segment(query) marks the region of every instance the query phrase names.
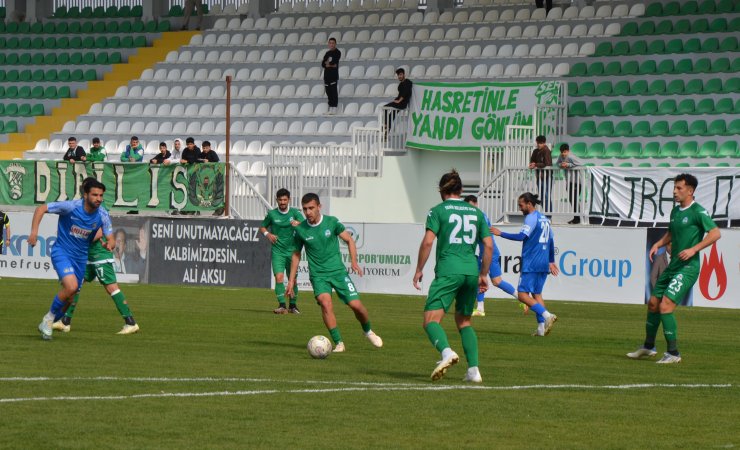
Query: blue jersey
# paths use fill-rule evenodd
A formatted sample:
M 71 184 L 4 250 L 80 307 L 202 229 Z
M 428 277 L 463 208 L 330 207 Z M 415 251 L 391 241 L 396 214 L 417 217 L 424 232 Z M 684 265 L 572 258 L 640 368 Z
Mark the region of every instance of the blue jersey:
M 60 252 L 76 260 L 87 261 L 89 247 L 93 241 L 98 229 L 101 228 L 105 236 L 112 234 L 112 226 L 108 212 L 102 207 L 89 214 L 84 208 L 84 199 L 48 203 L 48 213 L 59 214 L 57 238 L 52 250 L 52 256 Z
M 497 263 L 500 257 L 500 251 L 499 247 L 495 244 L 495 240 L 493 235 L 491 235 L 493 246 L 492 264 Z M 479 262 L 482 261 L 484 246 L 482 242 L 479 242 L 478 255 Z M 487 215 L 483 213 L 488 228 L 492 227 L 491 226 L 490 220 Z
M 526 216 L 521 231 L 525 236 L 522 247 L 522 268 L 521 272 L 549 272 L 550 250 L 554 244 L 552 231 L 550 221 L 538 211 L 536 210 Z

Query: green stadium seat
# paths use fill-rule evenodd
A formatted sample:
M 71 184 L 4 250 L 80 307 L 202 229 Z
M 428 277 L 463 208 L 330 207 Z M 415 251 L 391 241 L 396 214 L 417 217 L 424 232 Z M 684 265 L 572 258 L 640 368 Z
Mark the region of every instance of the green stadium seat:
M 124 5 L 119 8 L 117 17 L 123 18 L 127 18 L 130 17 L 131 9 L 132 8 L 128 5 Z
M 715 19 L 709 24 L 709 28 L 708 31 L 711 32 L 723 32 L 727 31 L 728 27 L 727 19 L 723 18 L 717 18 L 719 19 Z
M 678 157 L 687 157 L 694 158 L 698 153 L 698 145 L 697 141 L 684 141 L 680 146 L 678 154 Z
M 56 18 L 66 18 L 67 16 L 67 7 L 65 6 L 61 6 L 57 7 L 53 15 Z
M 711 73 L 715 73 L 730 72 L 730 63 L 729 58 L 723 57 L 717 59 L 712 62 L 711 69 Z
M 730 164 L 726 162 L 719 162 L 714 164 L 715 167 L 725 168 L 726 167 L 730 167 Z
M 93 12 L 92 7 L 88 6 L 85 7 L 84 6 L 80 12 L 80 16 L 79 17 L 87 19 L 92 18 L 93 14 Z
M 713 38 L 708 38 L 703 41 L 701 45 L 700 52 L 709 53 L 713 53 L 719 50 L 719 39 L 711 37 Z
M 645 95 L 648 91 L 648 85 L 646 80 L 640 79 L 631 84 L 629 91 L 629 94 L 634 95 Z M 661 80 L 656 80 L 659 81 L 665 81 Z
M 7 116 L 14 117 L 18 115 L 18 104 L 14 103 L 10 103 L 5 106 L 5 110 L 4 114 Z
M 97 73 L 95 69 L 89 69 L 84 72 L 84 80 L 87 81 L 93 81 L 97 80 Z
M 644 55 L 648 53 L 647 45 L 644 40 L 640 40 L 631 43 L 628 55 Z
M 616 116 L 621 115 L 622 111 L 622 106 L 620 100 L 613 100 L 605 104 L 603 112 L 603 115 L 608 116 Z
M 82 59 L 82 64 L 86 65 L 90 65 L 95 64 L 95 60 L 96 54 L 93 52 L 87 52 L 83 54 Z
M 8 86 L 5 90 L 5 98 L 12 99 L 18 98 L 18 87 L 14 85 L 10 85 L 12 86 Z
M 31 116 L 41 116 L 45 115 L 44 105 L 42 104 L 34 104 L 31 108 Z
M 691 73 L 693 70 L 694 72 L 693 61 L 691 58 L 686 58 L 678 61 L 675 65 L 675 73 Z
M 696 156 L 695 157 L 699 158 L 710 157 L 714 157 L 717 152 L 717 143 L 714 141 L 705 141 L 701 146 Z
M 31 117 L 31 105 L 26 103 L 19 105 L 18 112 L 18 116 L 21 117 Z
M 578 96 L 579 96 L 578 91 L 578 83 L 574 82 L 568 82 L 567 85 L 567 89 L 568 95 L 573 97 Z
M 82 48 L 87 49 L 91 49 L 95 48 L 95 39 L 90 36 L 86 36 L 82 41 Z
M 118 36 L 110 36 L 108 40 L 108 48 L 121 48 L 121 38 Z
M 620 74 L 623 75 L 634 75 L 638 74 L 639 70 L 639 65 L 637 61 L 628 61 L 624 63 L 624 64 L 621 68 Z
M 693 63 L 693 73 L 709 73 L 711 70 L 711 60 L 708 58 L 700 58 Z
M 740 92 L 740 77 L 736 77 L 725 81 L 722 91 L 726 93 L 731 93 Z M 709 81 L 705 87 L 705 93 L 708 83 L 714 80 L 709 80 Z
M 83 45 L 83 41 L 81 37 L 79 36 L 73 36 L 69 41 L 69 48 L 72 49 L 81 49 Z
M 632 132 L 632 136 L 637 137 L 650 136 L 650 123 L 647 121 L 639 121 L 634 124 Z
M 6 80 L 9 82 L 17 82 L 19 79 L 19 71 L 17 70 L 8 70 L 10 71 L 6 71 Z
M 68 65 L 70 62 L 70 53 L 65 52 L 63 53 L 59 53 L 57 56 L 57 63 L 60 65 Z
M 98 7 L 95 7 L 92 13 L 92 16 L 96 18 L 104 18 L 106 15 L 105 7 L 101 6 L 96 6 Z
M 604 64 L 601 62 L 594 62 L 589 65 L 587 71 L 587 75 L 590 76 L 599 76 L 604 74 Z
M 663 20 L 656 24 L 654 33 L 652 34 L 669 34 L 673 32 L 674 25 L 673 24 L 672 20 Z
M 623 150 L 623 144 L 620 142 L 611 142 L 606 148 L 603 156 L 606 158 L 616 158 L 620 157 Z
M 71 92 L 69 86 L 62 86 L 58 88 L 57 93 L 57 98 L 70 98 L 71 96 Z
M 645 10 L 644 17 L 658 17 L 663 15 L 663 5 L 659 3 L 655 2 L 653 2 L 648 5 Z
M 652 35 L 657 34 L 656 31 L 655 23 L 651 21 L 647 21 L 640 24 L 639 25 L 637 35 L 643 35 L 641 36 Z
M 666 162 L 661 162 L 657 164 L 656 163 L 655 167 L 662 168 L 667 168 L 671 167 L 670 163 Z
M 681 168 L 686 168 L 691 166 L 690 163 L 685 162 L 676 163 L 674 167 Z
M 143 33 L 145 30 L 145 25 L 142 21 L 138 20 L 132 23 L 132 31 L 135 33 Z
M 568 115 L 572 117 L 577 117 L 586 115 L 586 105 L 584 101 L 577 101 L 570 104 L 568 108 Z
M 682 53 L 683 51 L 683 41 L 680 39 L 673 39 L 668 42 L 665 46 L 665 53 Z
M 184 14 L 183 7 L 180 5 L 173 5 L 170 9 L 167 15 L 170 17 L 182 17 Z
M 633 100 L 635 99 L 626 101 L 621 107 L 621 110 L 618 115 L 626 115 L 630 116 L 635 115 L 641 115 L 641 106 L 639 100 Z M 656 107 L 657 109 L 657 104 Z
M 160 20 L 157 26 L 157 30 L 156 31 L 160 33 L 167 32 L 171 31 L 171 23 L 167 20 Z
M 663 11 L 662 16 L 671 16 L 680 15 L 680 11 L 681 7 L 680 3 L 676 1 L 671 1 L 663 6 Z
M 600 164 L 599 165 L 599 166 L 606 167 L 614 167 L 614 164 L 610 162 L 604 162 Z
M 19 64 L 23 66 L 27 66 L 31 64 L 31 55 L 28 53 L 23 53 L 19 55 Z
M 104 52 L 100 52 L 95 55 L 95 64 L 102 65 L 107 65 L 109 61 L 108 60 L 108 53 Z
M 630 80 L 621 80 L 614 84 L 611 95 L 616 96 L 620 96 L 629 95 L 631 89 Z
M 620 35 L 624 36 L 635 36 L 639 35 L 638 23 L 634 22 L 629 22 L 623 25 Z
M 588 82 L 581 83 L 578 87 L 578 95 L 582 95 L 589 96 L 593 95 L 595 91 L 595 86 L 593 82 L 587 81 Z
M 623 162 L 619 164 L 618 167 L 625 168 L 629 168 L 633 167 L 633 164 L 630 162 Z
M 727 141 L 722 144 L 718 149 L 716 155 L 718 157 L 733 157 L 737 156 L 738 148 L 737 141 Z
M 719 100 L 715 105 L 713 99 L 706 99 L 712 102 L 712 109 L 704 112 L 704 110 L 700 111 L 698 106 L 696 111 L 702 114 L 708 114 L 714 112 L 720 114 L 729 114 L 735 112 L 740 112 L 740 110 L 738 110 L 733 106 L 733 102 L 731 98 L 723 98 Z M 740 99 L 738 99 L 738 105 L 740 105 Z M 703 99 L 700 104 L 705 101 Z
M 130 17 L 141 17 L 143 14 L 143 7 L 140 5 L 136 5 L 131 8 Z
M 618 123 L 614 128 L 612 136 L 616 136 L 623 137 L 631 136 L 632 132 L 632 123 L 627 120 L 626 121 L 622 121 Z
M 733 32 L 735 32 L 740 31 L 740 18 L 736 18 L 732 20 L 728 27 L 728 31 Z
M 599 123 L 596 129 L 595 136 L 600 137 L 610 137 L 614 135 L 614 124 L 610 121 L 606 121 Z
M 81 65 L 83 62 L 83 54 L 79 52 L 75 52 L 70 54 L 70 64 L 74 65 L 75 66 Z
M 675 141 L 668 141 L 663 144 L 660 150 L 658 157 L 665 158 L 676 158 L 679 154 L 679 144 Z
M 18 88 L 18 98 L 27 99 L 33 98 L 31 96 L 31 87 L 29 86 L 22 86 Z
M 134 48 L 135 46 L 134 44 L 134 40 L 132 36 L 126 36 L 121 39 L 121 47 L 124 48 Z
M 602 158 L 604 154 L 605 150 L 605 143 L 597 142 L 592 144 L 589 148 L 585 158 Z
M 132 32 L 132 26 L 131 22 L 127 21 L 125 22 L 121 22 L 119 25 L 119 32 L 122 33 L 128 33 Z
M 658 158 L 660 151 L 660 142 L 648 142 L 643 148 L 642 155 L 643 157 L 652 158 Z
M 144 27 L 144 31 L 147 33 L 155 33 L 157 30 L 157 23 L 155 20 L 151 20 L 146 23 Z
M 713 136 L 720 135 L 725 135 L 727 130 L 725 121 L 722 119 L 718 119 L 711 121 L 707 128 L 707 135 Z
M 666 46 L 664 41 L 662 40 L 655 40 L 651 42 L 650 43 L 647 48 L 648 54 L 662 54 L 666 52 L 665 48 Z
M 653 99 L 649 99 L 640 105 L 639 113 L 632 113 L 632 115 L 652 115 L 658 113 L 658 104 L 657 100 Z
M 587 149 L 587 148 L 586 144 L 582 142 L 577 142 L 579 143 L 575 143 L 571 148 L 571 151 L 574 155 L 578 157 L 582 157 L 586 155 Z
M 691 32 L 691 22 L 686 19 L 681 19 L 674 23 L 671 32 L 673 34 L 686 34 Z
M 694 99 L 688 98 L 690 99 L 685 99 L 680 101 L 677 106 L 675 114 L 693 114 L 696 109 L 696 105 Z
M 30 70 L 23 70 L 19 72 L 19 81 L 24 82 L 29 82 L 33 81 L 32 76 L 32 71 Z
M 657 65 L 655 61 L 656 60 L 650 59 L 640 63 L 638 73 L 641 74 L 653 74 L 657 72 Z
M 714 78 L 706 81 L 703 88 L 702 92 L 707 94 L 716 93 L 722 92 L 722 80 L 718 78 Z
M 609 42 L 603 42 L 598 44 L 594 53 L 592 56 L 596 57 L 609 56 L 612 54 L 612 44 Z
M 44 71 L 40 69 L 39 69 L 32 71 L 31 79 L 35 82 L 39 82 L 44 81 Z
M 683 94 L 685 87 L 685 82 L 681 79 L 677 79 L 671 81 L 666 88 L 666 93 L 670 95 Z
M 711 14 L 715 12 L 715 1 L 713 0 L 704 0 L 699 6 L 698 14 Z
M 118 8 L 115 6 L 109 6 L 105 11 L 105 17 L 108 18 L 116 18 L 118 15 Z
M 735 73 L 740 72 L 740 58 L 737 58 L 733 59 L 729 72 Z
M 44 98 L 49 99 L 56 99 L 57 97 L 57 90 L 56 86 L 49 86 L 45 88 L 44 93 Z
M 701 51 L 701 41 L 697 38 L 691 38 L 686 41 L 683 45 L 683 53 L 696 53 Z
M 84 77 L 83 71 L 80 69 L 76 69 L 71 71 L 70 80 L 73 81 L 83 81 Z
M 717 4 L 716 12 L 719 13 L 732 13 L 735 7 L 735 3 L 731 0 L 720 0 Z
M 671 74 L 676 72 L 676 69 L 673 60 L 668 59 L 660 62 L 657 67 L 656 73 L 659 74 Z
M 587 120 L 582 122 L 577 132 L 573 136 L 581 137 L 582 136 L 591 136 L 595 135 L 596 129 L 596 123 L 592 120 Z
M 85 34 L 89 34 L 94 32 L 94 23 L 91 21 L 85 21 L 81 23 L 81 32 Z
M 12 120 L 7 122 L 4 124 L 4 128 L 3 132 L 6 134 L 15 133 L 19 132 L 18 131 L 17 121 Z
M 104 36 L 100 36 L 94 39 L 94 47 L 100 49 L 106 49 L 109 47 L 108 43 L 108 39 Z
M 698 2 L 694 0 L 690 0 L 680 6 L 680 15 L 692 15 L 697 14 L 699 9 Z
M 699 168 L 703 168 L 710 167 L 710 164 L 705 162 L 699 162 L 701 163 L 696 163 L 695 162 L 694 167 Z
M 106 30 L 105 28 L 106 33 L 118 33 L 119 31 L 119 26 L 118 22 L 113 21 L 111 22 L 106 22 L 105 24 Z
M 740 135 L 740 119 L 734 119 L 730 124 L 727 129 L 727 134 L 730 135 Z
M 604 115 L 604 105 L 603 101 L 599 100 L 593 101 L 587 106 L 585 116 L 600 116 Z
M 82 32 L 82 26 L 80 22 L 70 22 L 68 32 L 74 34 L 78 34 Z
M 685 136 L 689 135 L 688 130 L 688 122 L 685 120 L 679 120 L 674 122 L 670 125 L 669 132 L 669 136 Z
M 620 41 L 615 44 L 612 50 L 611 54 L 614 56 L 622 56 L 629 55 L 630 53 L 630 46 L 628 42 L 624 41 Z
M 586 64 L 582 62 L 579 62 L 572 65 L 570 71 L 570 76 L 586 76 L 587 72 L 587 68 Z
M 669 136 L 669 125 L 667 121 L 663 120 L 659 120 L 651 124 L 650 131 L 650 136 Z
M 642 147 L 641 142 L 631 142 L 624 148 L 620 157 L 623 158 L 637 158 L 641 157 Z
M 649 162 L 642 162 L 637 165 L 638 168 L 651 168 L 652 166 L 653 165 Z
M 715 108 L 714 100 L 710 98 L 706 98 L 699 101 L 696 105 L 696 107 L 693 113 L 698 114 L 709 114 L 714 112 Z
M 108 62 L 110 64 L 120 64 L 122 61 L 122 56 L 120 52 L 113 52 L 109 55 Z
M 106 23 L 101 21 L 102 22 L 96 22 L 93 27 L 93 33 L 104 33 L 107 31 L 107 27 Z
M 600 96 L 607 96 L 612 94 L 612 85 L 611 81 L 602 81 L 596 85 L 595 91 L 595 95 Z
M 709 31 L 709 21 L 704 18 L 703 18 L 695 20 L 692 24 L 691 33 L 693 34 L 704 33 Z

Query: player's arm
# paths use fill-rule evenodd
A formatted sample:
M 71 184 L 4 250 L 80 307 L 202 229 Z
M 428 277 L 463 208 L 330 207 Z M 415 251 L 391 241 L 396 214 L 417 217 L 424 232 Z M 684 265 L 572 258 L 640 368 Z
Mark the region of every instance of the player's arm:
M 670 244 L 672 240 L 670 231 L 667 231 L 665 235 L 655 243 L 653 245 L 650 250 L 649 254 L 649 258 L 651 262 L 653 262 L 654 256 L 660 248 Z
M 286 296 L 290 297 L 294 296 L 294 287 L 296 283 L 298 264 L 299 266 L 301 255 L 300 249 L 293 253 L 291 259 L 292 259 L 290 271 L 289 278 L 286 289 Z
M 356 244 L 347 230 L 343 230 L 338 236 L 347 244 L 351 260 L 351 266 L 354 271 L 361 277 L 363 276 L 363 272 L 357 261 L 357 253 Z
M 694 246 L 684 250 L 679 253 L 679 258 L 683 261 L 689 260 L 691 258 L 697 253 L 703 249 L 711 245 L 715 242 L 720 239 L 721 235 L 719 228 L 716 227 L 710 230 L 709 230 L 704 239 Z
M 29 235 L 28 242 L 30 246 L 35 246 L 37 242 L 38 229 L 43 217 L 48 211 L 48 205 L 44 204 L 37 207 L 34 212 L 32 220 L 31 231 Z
M 482 256 L 479 274 L 479 292 L 485 292 L 488 288 L 488 278 L 489 270 L 492 259 L 494 244 L 491 236 L 487 236 L 482 239 Z
M 548 244 L 549 264 L 550 273 L 554 276 L 557 276 L 559 273 L 559 269 L 555 263 L 554 250 L 554 240 L 551 234 Z
M 260 226 L 259 231 L 264 236 L 274 245 L 277 241 L 277 236 L 270 233 L 267 227 L 271 225 L 271 219 L 269 214 L 265 216 L 265 217 Z
M 102 243 L 103 247 L 112 252 L 115 248 L 115 239 L 112 224 L 108 212 L 105 208 L 101 207 L 100 209 L 102 221 L 101 225 L 100 230 L 106 237 L 106 242 Z
M 436 236 L 434 232 L 428 229 L 427 229 L 423 238 L 422 239 L 419 250 L 416 271 L 413 280 L 413 285 L 417 290 L 421 290 L 419 283 L 423 277 L 423 269 L 429 257 Z M 489 265 L 490 263 L 490 254 L 489 256 Z

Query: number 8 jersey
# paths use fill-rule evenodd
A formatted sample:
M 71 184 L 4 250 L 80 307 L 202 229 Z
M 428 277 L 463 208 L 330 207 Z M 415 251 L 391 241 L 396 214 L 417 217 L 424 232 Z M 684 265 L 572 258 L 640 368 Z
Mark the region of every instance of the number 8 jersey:
M 470 205 L 459 198 L 450 198 L 437 205 L 429 211 L 426 223 L 426 228 L 434 233 L 437 237 L 435 276 L 441 276 L 454 274 L 478 276 L 479 271 L 477 259 L 475 252 L 478 244 L 482 239 L 491 235 L 482 211 Z

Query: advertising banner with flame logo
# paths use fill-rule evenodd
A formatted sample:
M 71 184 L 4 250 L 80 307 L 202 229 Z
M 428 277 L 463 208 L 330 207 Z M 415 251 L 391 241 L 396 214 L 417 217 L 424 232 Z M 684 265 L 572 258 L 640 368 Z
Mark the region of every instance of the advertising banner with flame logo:
M 699 278 L 693 289 L 693 306 L 701 306 L 723 308 L 740 308 L 740 230 L 734 229 L 723 229 L 721 239 L 701 252 L 701 266 Z

